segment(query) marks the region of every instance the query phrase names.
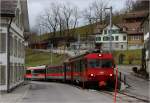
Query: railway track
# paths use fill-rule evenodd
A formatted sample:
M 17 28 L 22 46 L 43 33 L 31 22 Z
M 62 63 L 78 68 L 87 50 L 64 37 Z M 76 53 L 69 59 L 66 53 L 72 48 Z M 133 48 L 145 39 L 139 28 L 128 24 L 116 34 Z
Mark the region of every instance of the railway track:
M 145 99 L 136 97 L 136 95 L 133 95 L 121 92 L 120 90 L 117 94 L 117 101 L 121 100 L 120 101 L 120 103 L 125 103 L 121 101 L 125 101 L 129 103 L 149 103 L 150 101 Z M 112 97 L 113 99 L 114 93 L 114 92 L 107 90 L 106 92 L 106 90 L 92 89 L 85 89 L 85 90 L 99 93 L 103 93 L 109 95 L 113 96 Z M 82 89 L 83 89 L 83 88 L 77 85 L 75 85 L 69 84 L 77 88 Z
M 149 103 L 149 100 L 144 99 L 136 97 L 136 95 L 133 95 L 125 93 L 119 91 L 117 94 L 118 94 L 117 97 L 117 98 L 124 99 L 132 99 L 132 98 L 138 101 L 142 101 L 139 103 L 143 102 L 141 103 Z M 114 96 L 114 92 L 106 91 L 98 90 L 96 91 L 101 92 Z M 136 103 L 135 101 L 134 103 Z M 131 102 L 132 102 L 132 101 L 131 100 Z

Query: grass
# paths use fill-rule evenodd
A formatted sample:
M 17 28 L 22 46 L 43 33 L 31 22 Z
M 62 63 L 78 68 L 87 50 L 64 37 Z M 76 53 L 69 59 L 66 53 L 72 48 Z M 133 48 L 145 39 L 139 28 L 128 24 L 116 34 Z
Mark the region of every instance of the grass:
M 47 64 L 45 65 L 50 65 L 51 63 L 51 53 L 42 52 L 31 50 L 33 49 L 28 49 L 26 50 L 26 54 L 25 65 L 27 66 L 31 66 L 44 65 Z M 59 65 L 63 63 L 62 61 L 66 59 L 67 58 L 66 55 L 64 55 L 52 54 L 52 65 Z
M 50 53 L 35 51 L 31 49 L 26 49 L 26 56 L 25 63 L 26 61 L 26 66 L 34 66 L 46 64 L 49 65 L 51 64 L 51 53 Z M 142 56 L 141 50 L 127 50 L 125 51 L 114 51 L 113 53 L 115 60 L 116 64 L 119 64 L 119 55 L 122 54 L 124 55 L 124 59 L 122 65 L 129 65 L 130 63 L 129 61 L 133 62 L 130 64 L 133 65 L 141 65 L 141 54 Z M 59 65 L 63 63 L 63 61 L 67 59 L 68 57 L 66 55 L 52 54 L 52 65 Z
M 140 49 L 136 50 L 132 50 L 120 51 L 115 51 L 113 52 L 115 59 L 116 63 L 119 64 L 119 55 L 122 54 L 124 55 L 124 59 L 123 63 L 124 65 L 128 65 L 131 63 L 129 62 L 133 62 L 130 64 L 137 65 L 141 65 L 141 61 L 142 53 Z

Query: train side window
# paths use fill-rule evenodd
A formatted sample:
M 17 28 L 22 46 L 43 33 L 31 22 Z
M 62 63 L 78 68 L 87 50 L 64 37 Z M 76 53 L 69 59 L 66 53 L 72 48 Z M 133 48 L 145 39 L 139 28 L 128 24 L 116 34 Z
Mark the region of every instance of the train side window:
M 87 66 L 87 61 L 85 59 L 81 61 L 81 71 L 84 71 Z
M 35 75 L 37 73 L 44 73 L 45 72 L 44 69 L 40 69 L 38 70 L 34 70 Z
M 81 71 L 80 68 L 81 70 L 81 66 L 80 62 L 82 61 L 78 61 L 77 64 L 77 71 L 80 72 Z

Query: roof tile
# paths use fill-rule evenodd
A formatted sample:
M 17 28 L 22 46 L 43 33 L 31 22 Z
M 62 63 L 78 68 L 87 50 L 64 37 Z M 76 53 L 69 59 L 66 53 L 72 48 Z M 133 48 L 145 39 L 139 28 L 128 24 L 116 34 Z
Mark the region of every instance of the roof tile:
M 0 12 L 0 14 L 15 14 L 15 10 L 17 6 L 17 0 L 1 0 L 0 3 L 1 7 Z

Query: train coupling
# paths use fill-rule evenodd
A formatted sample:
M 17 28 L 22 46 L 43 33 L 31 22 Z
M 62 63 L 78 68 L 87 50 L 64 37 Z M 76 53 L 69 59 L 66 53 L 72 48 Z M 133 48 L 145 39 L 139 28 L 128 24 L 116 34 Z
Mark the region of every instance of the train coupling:
M 104 81 L 100 81 L 99 84 L 100 88 L 102 86 L 106 86 L 106 82 Z

